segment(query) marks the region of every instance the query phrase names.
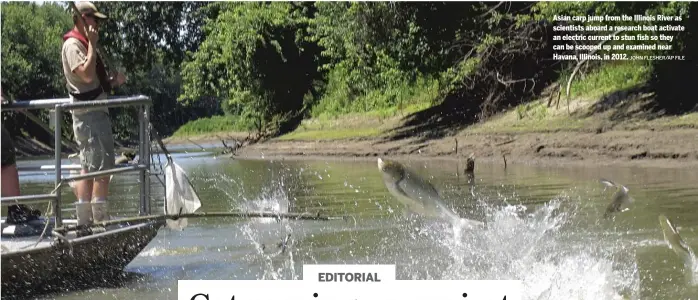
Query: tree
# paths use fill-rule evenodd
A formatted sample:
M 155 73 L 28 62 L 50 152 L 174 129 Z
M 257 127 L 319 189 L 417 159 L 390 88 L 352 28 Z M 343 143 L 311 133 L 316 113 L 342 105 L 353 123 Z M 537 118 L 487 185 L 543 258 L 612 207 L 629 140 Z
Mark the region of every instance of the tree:
M 191 59 L 183 64 L 182 73 L 184 82 L 183 93 L 180 98 L 185 104 L 211 98 L 219 99 L 226 113 L 237 115 L 244 120 L 262 136 L 273 135 L 293 129 L 301 119 L 304 106 L 304 96 L 312 91 L 312 83 L 318 76 L 316 60 L 320 50 L 316 45 L 304 39 L 307 34 L 308 22 L 313 13 L 313 3 L 274 3 L 221 3 L 217 17 L 208 19 L 204 27 L 205 39 Z

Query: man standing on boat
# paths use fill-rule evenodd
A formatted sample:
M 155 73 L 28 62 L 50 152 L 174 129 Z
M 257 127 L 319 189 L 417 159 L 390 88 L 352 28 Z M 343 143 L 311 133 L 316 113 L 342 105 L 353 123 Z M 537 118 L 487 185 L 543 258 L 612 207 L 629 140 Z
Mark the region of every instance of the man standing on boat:
M 16 165 L 16 155 L 14 145 L 9 133 L 6 128 L 0 125 L 2 137 L 0 142 L 2 147 L 1 156 L 2 160 L 1 167 L 1 185 L 0 190 L 2 197 L 11 197 L 20 196 L 20 191 L 18 171 Z M 18 224 L 38 218 L 40 214 L 37 210 L 33 210 L 23 204 L 17 204 L 8 206 L 6 224 Z M 0 90 L 0 99 L 5 106 L 7 102 L 3 93 Z
M 76 3 L 77 8 L 82 16 L 73 15 L 74 28 L 63 36 L 64 41 L 61 55 L 63 68 L 69 94 L 72 101 L 105 100 L 113 87 L 123 84 L 126 80 L 123 74 L 117 73 L 115 77 L 108 77 L 103 63 L 97 53 L 96 49 L 99 37 L 99 21 L 106 20 L 107 16 L 99 12 L 93 3 L 85 1 Z M 72 111 L 74 136 L 80 150 L 81 172 L 83 174 L 111 169 L 115 164 L 114 142 L 109 113 L 107 108 L 93 108 L 89 109 L 76 109 Z M 76 205 L 78 224 L 107 220 L 108 216 L 106 199 L 108 194 L 109 176 L 79 181 L 76 185 L 76 195 L 78 199 Z
M 20 195 L 18 172 L 16 166 L 16 158 L 14 146 L 9 133 L 3 126 L 1 129 L 2 134 L 1 143 L 2 150 L 1 153 L 2 166 L 1 181 L 1 191 L 2 197 L 11 197 Z M 4 95 L 0 90 L 0 99 L 4 106 L 6 103 Z

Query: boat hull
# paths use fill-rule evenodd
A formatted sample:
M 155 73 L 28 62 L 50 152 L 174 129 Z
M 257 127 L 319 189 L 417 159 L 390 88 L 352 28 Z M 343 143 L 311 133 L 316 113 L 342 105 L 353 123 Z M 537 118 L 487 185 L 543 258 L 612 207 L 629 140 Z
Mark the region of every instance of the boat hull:
M 72 290 L 93 284 L 104 284 L 123 276 L 123 270 L 155 237 L 159 229 L 165 223 L 161 221 L 154 221 L 124 227 L 82 237 L 72 239 L 72 249 L 67 243 L 42 245 L 32 248 L 1 254 L 2 282 L 2 298 L 13 297 L 25 298 L 33 295 L 51 292 Z

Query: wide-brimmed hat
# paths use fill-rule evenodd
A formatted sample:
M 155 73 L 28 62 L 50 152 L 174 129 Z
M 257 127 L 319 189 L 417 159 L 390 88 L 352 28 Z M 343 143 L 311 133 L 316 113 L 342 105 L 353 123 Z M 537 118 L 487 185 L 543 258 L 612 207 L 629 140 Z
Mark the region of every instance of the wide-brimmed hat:
M 107 19 L 108 17 L 104 14 L 98 11 L 96 7 L 92 2 L 86 1 L 80 1 L 76 3 L 76 6 L 81 13 L 85 14 L 89 14 L 93 15 L 98 18 L 103 19 Z

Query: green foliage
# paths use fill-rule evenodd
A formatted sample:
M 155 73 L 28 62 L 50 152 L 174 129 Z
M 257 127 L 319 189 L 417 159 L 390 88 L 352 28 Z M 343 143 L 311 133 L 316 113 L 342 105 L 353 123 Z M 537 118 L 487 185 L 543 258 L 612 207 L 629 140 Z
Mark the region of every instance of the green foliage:
M 336 3 L 330 2 L 321 2 L 316 4 L 318 11 L 311 24 L 309 39 L 318 43 L 324 50 L 320 53 L 329 61 L 319 67 L 323 70 L 341 69 L 350 70 L 347 75 L 351 83 L 349 87 L 356 94 L 383 86 L 397 80 L 414 79 L 416 75 L 417 58 L 423 56 L 428 48 L 424 40 L 417 34 L 418 30 L 410 13 L 410 6 L 397 3 L 379 2 L 375 3 L 355 2 Z
M 228 132 L 241 132 L 255 129 L 248 124 L 240 121 L 242 120 L 240 119 L 228 115 L 224 116 L 216 116 L 200 118 L 190 122 L 178 128 L 179 129 L 172 135 L 176 137 L 181 137 L 197 135 L 209 133 Z
M 43 5 L 27 2 L 5 2 L 0 5 L 2 28 L 1 36 L 2 44 L 1 56 L 2 64 L 2 90 L 6 97 L 17 100 L 40 99 L 63 97 L 67 96 L 62 66 L 60 62 L 60 52 L 62 45 L 62 36 L 72 25 L 71 19 L 64 11 L 62 7 L 52 3 L 47 3 Z M 13 133 L 28 136 L 39 136 L 47 140 L 52 144 L 53 136 L 47 133 L 22 114 L 15 112 L 3 112 L 3 126 Z M 46 111 L 32 111 L 41 119 L 48 123 L 48 115 Z M 67 113 L 63 120 L 64 128 L 71 128 L 70 117 Z M 63 131 L 65 137 L 71 136 L 71 131 Z
M 439 96 L 441 74 L 454 58 L 451 45 L 472 5 L 445 5 L 437 3 L 411 3 L 321 2 L 316 4 L 318 12 L 311 22 L 309 39 L 318 43 L 323 49 L 321 55 L 328 60 L 319 68 L 327 73 L 327 84 L 321 100 L 313 108 L 312 116 L 343 114 L 351 112 L 365 112 L 404 106 L 415 103 L 433 103 Z M 447 75 L 446 83 L 455 76 Z
M 98 2 L 99 9 L 109 16 L 110 20 L 103 22 L 100 41 L 112 55 L 112 63 L 119 63 L 123 69 L 130 70 L 147 68 L 150 64 L 160 62 L 169 65 L 178 66 L 184 59 L 187 51 L 195 51 L 203 38 L 201 30 L 206 14 L 202 8 L 208 3 L 204 2 L 164 2 L 160 1 L 146 2 L 137 1 L 121 2 Z
M 215 15 L 215 10 L 205 8 L 206 2 L 98 2 L 99 9 L 109 16 L 110 20 L 103 22 L 100 41 L 109 55 L 110 67 L 126 74 L 128 80 L 126 84 L 115 91 L 115 95 L 127 95 L 142 94 L 150 96 L 153 101 L 153 108 L 151 112 L 151 119 L 161 134 L 170 134 L 179 126 L 202 115 L 206 116 L 218 112 L 217 106 L 211 107 L 207 101 L 200 101 L 197 106 L 185 106 L 175 100 L 181 92 L 181 79 L 179 68 L 185 57 L 187 51 L 195 51 L 204 37 L 201 27 L 207 15 Z M 135 107 L 112 109 L 115 135 L 121 139 L 136 139 L 138 127 Z
M 147 94 L 155 100 L 151 117 L 161 133 L 168 134 L 187 121 L 201 119 L 183 127 L 179 134 L 223 130 L 254 130 L 268 136 L 291 131 L 307 116 L 325 119 L 353 113 L 389 115 L 409 107 L 444 106 L 451 117 L 450 124 L 463 124 L 490 113 L 535 99 L 546 84 L 565 80 L 576 62 L 551 63 L 553 26 L 566 23 L 553 21 L 554 15 L 673 15 L 682 17 L 687 30 L 676 35 L 672 51 L 660 53 L 695 56 L 695 24 L 686 21 L 698 4 L 689 2 L 588 2 L 492 2 L 491 3 L 403 2 L 102 2 L 95 4 L 111 18 L 103 24 L 100 41 L 109 54 L 111 67 L 126 73 L 129 81 L 114 94 Z M 65 89 L 60 60 L 61 37 L 72 25 L 69 12 L 54 3 L 13 3 L 2 3 L 2 88 L 8 96 L 21 99 L 65 97 Z M 665 84 L 692 77 L 696 67 L 687 60 L 685 66 L 677 66 L 680 62 L 656 62 L 639 65 L 596 62 L 582 69 L 572 86 L 572 96 L 586 95 L 594 91 L 638 85 L 649 78 Z M 115 136 L 124 139 L 134 138 L 137 131 L 135 109 L 113 109 Z M 547 116 L 548 111 L 523 105 L 516 109 L 520 116 Z M 649 25 L 653 22 L 604 22 L 576 23 L 580 25 Z M 680 89 L 667 85 L 664 89 L 665 99 L 675 98 L 671 91 Z M 658 54 L 651 51 L 633 51 L 632 54 L 647 55 Z M 621 41 L 627 45 L 641 41 Z M 446 118 L 427 116 L 429 120 Z
M 413 104 L 432 104 L 432 101 L 438 97 L 439 91 L 439 82 L 435 79 L 426 79 L 422 77 L 418 78 L 414 83 L 407 82 L 400 84 L 390 85 L 381 90 L 377 89 L 369 91 L 364 95 L 356 97 L 348 97 L 348 92 L 344 89 L 346 86 L 343 82 L 344 76 L 335 69 L 330 73 L 327 91 L 321 99 L 312 109 L 311 116 L 316 117 L 334 117 L 350 113 L 363 113 L 389 110 L 393 108 L 401 109 Z
M 209 97 L 220 99 L 223 109 L 227 112 L 239 115 L 242 119 L 255 124 L 258 131 L 275 130 L 273 123 L 283 123 L 301 111 L 304 97 L 311 90 L 317 67 L 314 63 L 316 49 L 304 39 L 307 34 L 308 19 L 313 5 L 290 3 L 274 2 L 272 3 L 226 3 L 220 5 L 220 10 L 216 18 L 208 19 L 204 28 L 206 36 L 198 51 L 193 54 L 193 58 L 183 64 L 182 69 L 184 84 L 180 100 L 187 102 Z
M 588 74 L 579 76 L 572 84 L 570 90 L 571 97 L 597 97 L 605 93 L 632 88 L 644 84 L 650 79 L 651 71 L 651 64 L 645 61 L 617 61 L 607 63 L 594 70 Z M 567 76 L 562 78 L 568 78 Z
M 2 83 L 3 91 L 9 98 L 26 99 L 40 99 L 66 95 L 65 84 L 62 67 L 60 61 L 60 51 L 62 44 L 62 35 L 72 26 L 72 22 L 60 6 L 50 3 L 39 6 L 33 3 L 12 2 L 1 4 L 2 18 Z
M 203 36 L 199 29 L 205 15 L 215 15 L 215 9 L 201 9 L 205 2 L 99 2 L 95 4 L 111 18 L 101 24 L 100 42 L 107 53 L 108 67 L 125 73 L 128 78 L 127 84 L 114 91 L 115 95 L 145 94 L 153 98 L 154 106 L 150 118 L 162 134 L 171 133 L 176 127 L 192 119 L 217 112 L 216 107 L 210 108 L 208 101 L 201 101 L 196 107 L 185 107 L 176 102 L 181 86 L 179 67 L 186 51 L 196 50 Z M 72 11 L 54 3 L 36 4 L 35 3 L 2 3 L 2 69 L 3 91 L 12 98 L 29 99 L 61 98 L 67 96 L 64 77 L 60 61 L 62 35 L 72 27 Z M 137 139 L 137 108 L 111 108 L 115 137 L 125 140 Z M 21 114 L 3 113 L 14 121 L 6 125 L 28 128 L 30 135 L 41 137 L 51 143 L 54 138 L 41 135 L 37 125 L 25 120 Z M 70 128 L 70 114 L 65 114 L 64 128 Z M 41 118 L 48 121 L 45 111 L 36 111 Z M 72 135 L 71 130 L 65 130 L 66 137 Z M 32 16 L 29 22 L 26 16 Z

